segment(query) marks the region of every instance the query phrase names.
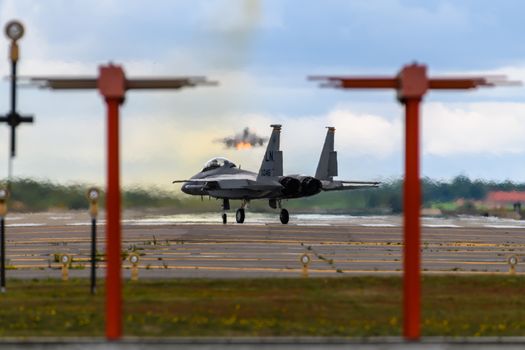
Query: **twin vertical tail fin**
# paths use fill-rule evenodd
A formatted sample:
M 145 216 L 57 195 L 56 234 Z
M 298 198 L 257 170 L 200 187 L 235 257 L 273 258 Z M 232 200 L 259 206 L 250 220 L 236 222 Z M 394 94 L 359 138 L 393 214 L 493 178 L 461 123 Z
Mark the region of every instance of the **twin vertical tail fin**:
M 327 127 L 327 133 L 318 165 L 315 177 L 320 180 L 333 181 L 333 177 L 338 175 L 337 153 L 334 149 L 334 145 L 335 127 Z
M 280 137 L 281 125 L 270 125 L 273 129 L 259 172 L 259 176 L 265 176 L 274 177 L 283 175 L 283 155 L 281 150 L 280 152 Z

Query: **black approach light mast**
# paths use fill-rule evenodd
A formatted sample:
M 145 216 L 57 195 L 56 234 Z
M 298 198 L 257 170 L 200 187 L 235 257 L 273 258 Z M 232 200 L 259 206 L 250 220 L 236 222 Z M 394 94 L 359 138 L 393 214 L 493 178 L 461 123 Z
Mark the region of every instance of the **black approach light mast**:
M 20 115 L 17 111 L 16 107 L 17 97 L 17 64 L 19 57 L 19 53 L 18 40 L 21 39 L 24 33 L 24 26 L 18 21 L 10 21 L 5 28 L 5 33 L 10 40 L 11 40 L 10 53 L 9 57 L 11 62 L 10 91 L 10 110 L 6 115 L 0 116 L 0 122 L 5 122 L 10 128 L 10 148 L 8 170 L 8 185 L 11 182 L 13 170 L 13 160 L 16 155 L 16 128 L 22 123 L 33 123 L 33 117 Z

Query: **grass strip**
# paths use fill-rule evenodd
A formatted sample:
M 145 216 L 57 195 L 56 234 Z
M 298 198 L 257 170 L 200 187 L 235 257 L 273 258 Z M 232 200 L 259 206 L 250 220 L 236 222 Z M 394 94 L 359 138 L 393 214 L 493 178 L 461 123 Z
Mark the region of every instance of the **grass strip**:
M 124 331 L 127 336 L 394 336 L 401 335 L 402 318 L 401 311 L 401 277 L 359 277 L 291 279 L 193 279 L 141 280 L 137 282 L 125 282 Z M 468 336 L 525 336 L 525 276 L 424 276 L 423 281 L 423 302 L 422 325 L 423 335 Z M 0 296 L 0 336 L 104 336 L 104 292 L 102 284 L 98 295 L 90 296 L 88 279 L 75 279 L 67 282 L 51 280 L 10 280 L 7 293 Z

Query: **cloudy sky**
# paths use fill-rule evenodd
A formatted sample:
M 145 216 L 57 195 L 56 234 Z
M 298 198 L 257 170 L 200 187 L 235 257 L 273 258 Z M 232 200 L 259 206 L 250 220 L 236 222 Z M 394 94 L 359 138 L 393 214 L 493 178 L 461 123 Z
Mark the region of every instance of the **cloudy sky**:
M 123 65 L 128 76 L 203 75 L 220 82 L 219 87 L 202 87 L 172 92 L 130 92 L 122 111 L 122 182 L 127 185 L 140 184 L 155 185 L 169 189 L 171 180 L 192 176 L 211 156 L 224 155 L 247 169 L 258 170 L 263 149 L 228 151 L 212 140 L 238 132 L 248 125 L 262 135 L 268 134 L 272 123 L 283 123 L 282 140 L 286 173 L 314 173 L 327 126 L 335 126 L 341 178 L 358 180 L 387 179 L 401 176 L 403 167 L 403 125 L 402 110 L 391 91 L 375 93 L 322 89 L 305 79 L 310 74 L 395 74 L 403 64 L 416 61 L 428 64 L 430 74 L 505 74 L 515 80 L 525 80 L 525 28 L 522 17 L 525 4 L 519 0 L 485 1 L 478 0 L 450 1 L 380 0 L 375 1 L 223 0 L 182 1 L 94 0 L 0 0 L 0 26 L 15 17 L 26 25 L 26 34 L 21 41 L 20 74 L 24 76 L 96 75 L 98 65 L 111 61 Z M 423 175 L 448 180 L 457 174 L 486 179 L 525 181 L 525 87 L 512 87 L 470 92 L 432 93 L 427 96 L 423 112 Z M 35 115 L 36 124 L 19 126 L 18 155 L 14 165 L 15 175 L 65 182 L 105 183 L 105 121 L 103 104 L 96 92 L 55 92 L 26 88 L 20 93 L 20 112 Z M 7 175 L 8 128 L 0 125 L 0 178 Z M 0 111 L 8 111 L 8 83 L 4 80 L 0 85 Z M 0 46 L 0 57 L 7 57 L 8 43 L 6 39 Z M 7 59 L 0 67 L 0 74 L 5 77 L 9 71 Z

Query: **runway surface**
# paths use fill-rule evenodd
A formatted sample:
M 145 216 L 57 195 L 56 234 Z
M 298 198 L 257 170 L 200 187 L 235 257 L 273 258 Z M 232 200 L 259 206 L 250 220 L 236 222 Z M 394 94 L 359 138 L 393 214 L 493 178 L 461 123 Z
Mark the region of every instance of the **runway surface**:
M 139 276 L 145 278 L 198 277 L 230 278 L 235 277 L 276 277 L 302 276 L 303 268 L 299 258 L 305 253 L 312 259 L 307 272 L 311 276 L 340 276 L 362 274 L 400 274 L 402 261 L 402 230 L 400 217 L 293 216 L 290 225 L 280 225 L 273 216 L 256 215 L 248 216 L 247 224 L 211 224 L 220 218 L 216 213 L 198 216 L 129 217 L 123 222 L 123 240 L 122 247 L 124 254 L 134 251 L 140 254 Z M 525 222 L 490 218 L 472 218 L 438 219 L 423 219 L 422 253 L 424 273 L 450 273 L 459 274 L 508 273 L 507 258 L 512 255 L 525 258 Z M 61 265 L 56 258 L 59 254 L 72 254 L 74 261 L 69 273 L 71 277 L 89 276 L 90 234 L 89 217 L 84 213 L 53 214 L 13 215 L 7 218 L 7 240 L 8 278 L 44 278 L 61 276 Z M 103 220 L 99 223 L 97 251 L 103 254 L 105 237 Z M 98 262 L 98 276 L 103 277 L 105 262 Z M 124 260 L 125 276 L 129 277 L 131 264 Z M 523 265 L 518 264 L 517 273 L 524 271 Z
M 87 349 L 135 350 L 142 349 L 184 349 L 201 350 L 218 349 L 231 350 L 274 349 L 281 350 L 304 349 L 313 350 L 324 349 L 337 350 L 341 349 L 368 350 L 385 350 L 424 349 L 442 350 L 469 349 L 476 350 L 523 349 L 525 341 L 522 337 L 496 337 L 453 338 L 433 337 L 423 338 L 418 342 L 406 342 L 397 337 L 370 337 L 365 339 L 309 337 L 291 338 L 283 337 L 273 338 L 269 337 L 259 338 L 181 338 L 155 338 L 136 339 L 126 339 L 116 342 L 109 342 L 102 339 L 91 339 L 87 338 L 73 339 L 52 339 L 47 338 L 33 339 L 8 339 L 0 341 L 0 349 L 26 349 L 30 348 L 35 350 L 60 349 L 72 349 L 76 350 Z

